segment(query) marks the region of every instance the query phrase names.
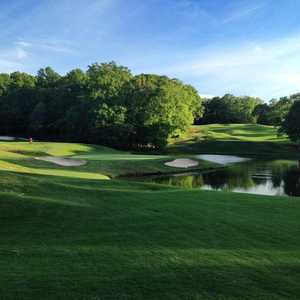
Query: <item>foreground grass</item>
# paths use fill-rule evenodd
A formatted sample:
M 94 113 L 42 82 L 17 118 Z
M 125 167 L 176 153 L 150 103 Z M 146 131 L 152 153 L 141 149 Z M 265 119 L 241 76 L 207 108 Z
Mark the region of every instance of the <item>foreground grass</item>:
M 284 198 L 192 190 L 118 180 L 104 180 L 121 174 L 150 173 L 154 171 L 167 172 L 175 169 L 164 166 L 164 162 L 173 158 L 173 156 L 136 155 L 99 146 L 72 144 L 7 142 L 0 144 L 0 299 L 38 299 L 86 299 L 90 300 L 103 299 L 244 299 L 300 299 L 300 259 L 300 202 L 295 198 Z M 45 155 L 74 157 L 88 160 L 88 165 L 77 167 L 62 167 L 49 163 L 35 160 L 34 157 Z M 199 161 L 202 169 L 215 167 L 215 164 Z
M 298 199 L 176 189 L 148 184 L 111 180 L 105 181 L 48 176 L 42 176 L 2 172 L 0 176 L 0 231 L 1 235 L 0 254 L 0 299 L 7 299 L 199 299 L 300 299 L 300 260 L 300 203 Z
M 267 126 L 255 124 L 213 124 L 207 125 L 193 126 L 184 137 L 172 140 L 168 152 L 171 153 L 203 153 L 224 154 L 247 155 L 255 156 L 296 157 L 298 156 L 296 146 L 290 143 L 286 136 L 277 136 L 277 128 L 271 126 Z

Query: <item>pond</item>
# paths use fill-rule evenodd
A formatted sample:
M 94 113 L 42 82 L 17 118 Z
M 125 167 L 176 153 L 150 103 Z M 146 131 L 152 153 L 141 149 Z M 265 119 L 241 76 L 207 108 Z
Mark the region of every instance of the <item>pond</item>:
M 203 173 L 197 172 L 163 176 L 152 177 L 147 179 L 155 183 L 171 185 L 188 188 L 200 188 L 205 190 L 209 190 L 246 193 L 268 195 L 300 196 L 300 171 L 298 161 L 294 160 L 257 160 L 259 159 L 249 160 L 235 157 L 223 156 L 199 156 L 199 158 L 211 159 L 223 164 L 226 167 L 212 171 Z

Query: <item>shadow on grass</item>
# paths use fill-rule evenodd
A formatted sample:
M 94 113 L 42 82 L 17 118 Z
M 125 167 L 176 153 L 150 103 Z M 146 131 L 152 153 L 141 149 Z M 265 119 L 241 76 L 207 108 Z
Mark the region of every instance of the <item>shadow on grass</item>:
M 298 158 L 297 146 L 293 144 L 283 143 L 274 143 L 269 141 L 259 142 L 233 141 L 231 140 L 206 140 L 202 141 L 199 141 L 192 144 L 184 145 L 186 144 L 176 144 L 168 148 L 168 153 L 178 153 L 205 154 L 222 154 L 243 155 L 260 156 L 277 157 L 294 158 Z
M 265 299 L 279 300 L 288 299 L 295 300 L 300 298 L 300 288 L 298 284 L 300 277 L 300 269 L 299 265 L 271 263 L 267 268 L 253 265 L 247 265 L 247 260 L 229 265 L 223 265 L 217 262 L 213 265 L 206 264 L 206 262 L 194 258 L 188 259 L 188 254 L 157 258 L 154 253 L 126 253 L 118 255 L 111 249 L 111 253 L 102 250 L 97 257 L 96 253 L 70 252 L 76 257 L 71 257 L 63 253 L 49 259 L 43 261 L 40 256 L 36 256 L 35 261 L 40 263 L 40 269 L 35 267 L 32 257 L 25 263 L 18 257 L 19 266 L 10 259 L 11 267 L 4 277 L 0 279 L 0 292 L 7 300 L 16 299 L 28 300 L 35 299 L 87 299 L 120 300 L 143 299 L 149 300 L 158 299 L 168 299 L 223 300 L 242 300 Z M 31 274 L 30 269 L 35 270 Z M 20 273 L 24 274 L 21 279 Z

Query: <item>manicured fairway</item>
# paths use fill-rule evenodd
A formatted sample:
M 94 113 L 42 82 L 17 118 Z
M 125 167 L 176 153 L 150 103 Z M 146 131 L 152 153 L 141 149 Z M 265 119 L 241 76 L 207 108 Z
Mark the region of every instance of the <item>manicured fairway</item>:
M 169 153 L 203 153 L 224 154 L 247 155 L 255 156 L 298 157 L 298 151 L 297 146 L 291 144 L 285 136 L 278 136 L 276 127 L 271 126 L 267 126 L 255 124 L 212 124 L 210 125 L 206 125 L 194 126 L 188 131 L 184 137 L 171 140 L 171 144 L 169 147 Z
M 152 155 L 132 154 L 128 152 L 120 151 L 105 147 L 91 145 L 64 143 L 56 143 L 34 142 L 32 145 L 27 142 L 0 142 L 0 170 L 12 171 L 30 174 L 39 174 L 72 177 L 98 179 L 105 179 L 121 175 L 137 175 L 151 173 L 164 173 L 181 171 L 181 169 L 165 166 L 165 162 L 173 160 L 173 156 L 167 155 Z M 58 166 L 52 163 L 36 160 L 35 157 L 50 156 L 67 157 L 89 161 L 86 165 L 78 167 L 64 167 Z M 216 164 L 198 159 L 199 163 L 198 169 L 208 169 L 216 167 Z

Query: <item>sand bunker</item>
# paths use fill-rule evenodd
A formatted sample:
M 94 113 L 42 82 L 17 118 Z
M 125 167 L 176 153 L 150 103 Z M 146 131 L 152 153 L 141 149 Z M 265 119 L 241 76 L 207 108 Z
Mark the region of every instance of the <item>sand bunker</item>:
M 44 161 L 51 162 L 58 165 L 63 166 L 81 166 L 86 164 L 88 162 L 84 160 L 81 160 L 73 159 L 58 157 L 47 156 L 43 157 L 36 157 L 35 159 Z
M 17 139 L 15 137 L 7 136 L 0 136 L 0 141 L 13 141 Z
M 204 160 L 221 164 L 226 165 L 235 163 L 244 162 L 250 160 L 249 158 L 239 157 L 240 156 L 222 155 L 212 155 L 205 154 L 201 155 L 197 155 L 197 158 Z
M 181 168 L 185 168 L 194 167 L 199 165 L 199 162 L 195 160 L 183 158 L 181 159 L 176 159 L 170 162 L 165 163 L 166 166 Z

